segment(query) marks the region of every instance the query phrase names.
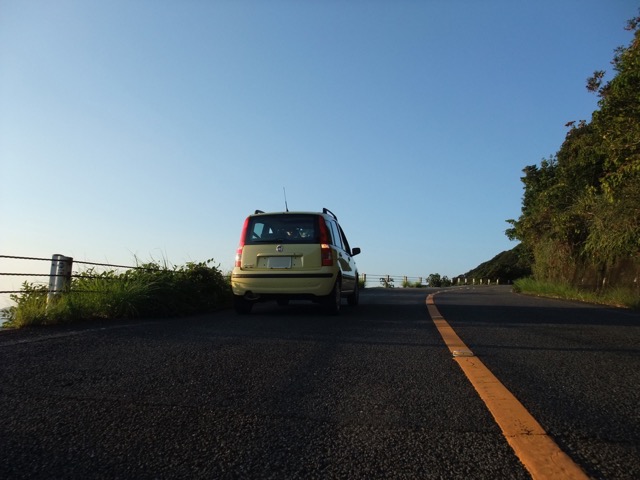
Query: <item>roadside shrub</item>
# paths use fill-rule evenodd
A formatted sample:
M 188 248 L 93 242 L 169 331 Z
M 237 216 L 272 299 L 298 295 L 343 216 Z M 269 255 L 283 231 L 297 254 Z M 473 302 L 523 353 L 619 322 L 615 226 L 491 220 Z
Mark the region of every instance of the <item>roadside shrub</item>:
M 446 276 L 442 276 L 438 273 L 432 273 L 427 278 L 427 283 L 429 287 L 447 287 L 452 285 L 452 281 Z
M 72 278 L 70 291 L 57 295 L 55 299 L 47 305 L 47 286 L 24 283 L 21 294 L 10 296 L 16 305 L 9 308 L 6 326 L 20 327 L 30 325 L 42 325 L 94 319 L 170 317 L 207 313 L 229 306 L 231 298 L 229 281 L 216 266 L 208 266 L 212 261 L 188 263 L 184 266 L 171 268 L 154 263 L 148 263 L 122 273 L 114 271 L 97 272 L 93 267 Z
M 423 286 L 421 282 L 422 281 L 418 281 L 412 282 L 407 279 L 403 279 L 402 286 L 404 288 L 422 288 Z
M 23 294 L 19 295 L 12 294 L 10 297 L 17 305 L 9 307 L 6 311 L 8 315 L 4 326 L 20 326 L 23 324 L 32 324 L 30 323 L 42 324 L 46 323 L 47 287 L 27 282 L 22 283 Z
M 547 297 L 581 301 L 591 303 L 631 308 L 634 309 L 640 309 L 640 296 L 630 288 L 615 287 L 596 292 L 589 290 L 581 289 L 562 282 L 540 281 L 530 277 L 515 280 L 514 285 L 514 291 L 522 293 Z

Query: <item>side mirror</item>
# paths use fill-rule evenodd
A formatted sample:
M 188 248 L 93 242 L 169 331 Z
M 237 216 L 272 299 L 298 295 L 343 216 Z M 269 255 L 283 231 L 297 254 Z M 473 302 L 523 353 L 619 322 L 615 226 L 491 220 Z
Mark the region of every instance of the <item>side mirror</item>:
M 356 247 L 352 249 L 352 251 L 351 255 L 354 256 L 355 256 L 361 253 L 361 249 L 357 247 Z

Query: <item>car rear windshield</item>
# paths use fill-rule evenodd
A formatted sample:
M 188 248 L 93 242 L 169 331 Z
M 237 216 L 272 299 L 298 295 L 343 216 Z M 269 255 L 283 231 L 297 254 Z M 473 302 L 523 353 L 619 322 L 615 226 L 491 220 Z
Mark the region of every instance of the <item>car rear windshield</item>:
M 289 243 L 319 243 L 318 218 L 316 215 L 301 214 L 279 214 L 277 215 L 262 215 L 250 218 L 246 234 L 245 244 L 276 243 L 280 243 L 284 244 Z

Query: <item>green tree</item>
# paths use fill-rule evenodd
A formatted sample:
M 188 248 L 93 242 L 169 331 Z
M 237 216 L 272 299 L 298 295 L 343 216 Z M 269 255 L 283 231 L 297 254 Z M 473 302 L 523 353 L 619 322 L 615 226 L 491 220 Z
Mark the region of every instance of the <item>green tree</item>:
M 640 251 L 640 32 L 638 28 L 640 17 L 635 17 L 628 22 L 627 29 L 634 32 L 634 37 L 629 47 L 617 49 L 612 63 L 617 73 L 611 81 L 603 84 L 604 71 L 596 71 L 588 81 L 588 89 L 598 94 L 600 109 L 593 114 L 592 126 L 599 140 L 604 162 L 599 188 L 592 190 L 592 196 L 585 201 L 585 209 L 590 212 L 589 232 L 585 244 L 585 253 L 600 265 L 601 270 L 625 258 L 638 258 Z
M 640 256 L 640 30 L 640 16 L 629 21 L 627 28 L 635 33 L 629 47 L 616 49 L 612 63 L 616 73 L 613 79 L 605 83 L 606 71 L 598 70 L 587 81 L 587 89 L 599 95 L 598 109 L 590 121 L 568 122 L 569 131 L 557 154 L 541 162 L 540 166 L 532 165 L 525 167 L 522 179 L 524 190 L 521 215 L 517 220 L 506 220 L 512 226 L 505 231 L 509 238 L 521 241 L 525 249 L 533 254 L 533 273 L 542 280 L 547 279 L 578 282 L 589 270 L 604 278 L 609 271 L 619 270 L 619 265 L 637 264 Z

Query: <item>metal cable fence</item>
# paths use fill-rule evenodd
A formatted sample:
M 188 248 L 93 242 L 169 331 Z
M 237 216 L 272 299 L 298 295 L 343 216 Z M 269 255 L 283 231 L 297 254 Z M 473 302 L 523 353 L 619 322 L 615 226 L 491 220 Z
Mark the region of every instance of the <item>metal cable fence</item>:
M 66 322 L 70 319 L 156 317 L 174 317 L 200 313 L 210 313 L 226 306 L 229 302 L 229 288 L 224 276 L 217 267 L 209 265 L 213 259 L 202 262 L 188 262 L 183 266 L 175 266 L 168 261 L 141 263 L 130 265 L 118 263 L 87 261 L 76 261 L 72 258 L 57 253 L 50 258 L 31 256 L 8 255 L 4 252 L 0 257 L 0 294 L 8 294 L 0 297 L 0 328 L 5 328 L 7 323 L 13 326 Z M 45 273 L 46 265 L 50 262 L 50 273 Z
M 57 254 L 49 258 L 26 256 L 0 255 L 0 259 L 30 261 L 51 262 L 51 268 L 49 273 L 5 272 L 0 272 L 0 277 L 5 276 L 28 278 L 49 278 L 49 293 L 56 293 L 62 291 L 68 291 L 69 284 L 72 278 L 81 279 L 110 278 L 93 272 L 86 273 L 72 272 L 73 265 L 86 265 L 92 267 L 104 267 L 117 269 L 136 270 L 158 271 L 160 267 L 156 268 L 75 260 L 72 258 Z M 429 286 L 429 274 L 423 277 L 415 276 L 380 274 L 360 274 L 360 281 L 366 287 L 372 287 L 381 286 L 386 288 L 399 287 L 420 287 Z M 469 279 L 462 277 L 455 277 L 451 279 L 444 278 L 447 285 L 488 285 L 501 283 L 499 279 Z M 24 289 L 14 290 L 0 290 L 0 294 L 16 294 L 25 293 Z
M 157 269 L 145 267 L 114 264 L 74 260 L 73 258 L 57 254 L 49 258 L 26 256 L 0 255 L 0 259 L 30 261 L 43 261 L 51 263 L 50 273 L 5 272 L 0 272 L 0 276 L 9 277 L 34 277 L 39 278 L 45 277 L 49 279 L 49 293 L 56 293 L 67 288 L 71 278 L 85 279 L 104 278 L 109 278 L 99 274 L 74 273 L 72 269 L 74 264 L 87 265 L 93 267 L 106 267 L 110 268 L 132 270 L 131 269 L 152 271 Z M 16 294 L 25 293 L 24 289 L 14 290 L 0 290 L 0 294 Z
M 72 278 L 81 279 L 109 278 L 93 272 L 87 273 L 72 272 L 73 265 L 86 265 L 92 267 L 101 267 L 131 270 L 145 270 L 152 271 L 158 269 L 145 267 L 107 263 L 74 260 L 73 258 L 55 254 L 51 258 L 47 258 L 30 256 L 0 255 L 0 259 L 20 261 L 50 262 L 51 268 L 49 273 L 13 272 L 0 272 L 0 277 L 4 276 L 28 278 L 48 278 L 48 286 L 47 293 L 54 294 L 64 291 L 69 291 L 69 285 Z M 382 275 L 360 274 L 361 280 L 366 287 L 380 286 L 388 287 L 416 286 L 423 285 L 427 277 L 416 277 L 386 274 Z M 9 290 L 0 290 L 0 294 L 22 294 L 27 292 L 23 289 L 13 289 Z M 43 289 L 46 282 L 42 282 Z M 78 289 L 73 292 L 80 292 Z

